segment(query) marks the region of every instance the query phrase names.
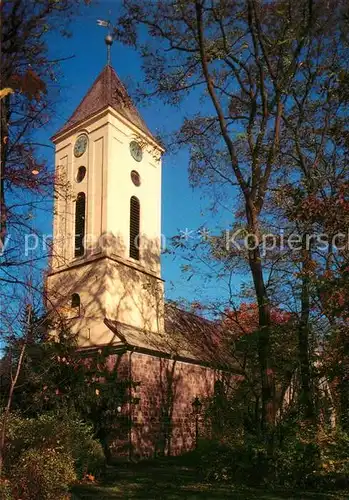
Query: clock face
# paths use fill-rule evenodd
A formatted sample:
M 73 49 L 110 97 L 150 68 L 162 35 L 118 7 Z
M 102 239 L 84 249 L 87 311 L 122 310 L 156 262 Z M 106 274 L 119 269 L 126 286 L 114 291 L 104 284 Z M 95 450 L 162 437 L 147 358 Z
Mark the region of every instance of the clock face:
M 79 157 L 83 155 L 86 150 L 88 140 L 86 135 L 80 135 L 76 141 L 75 144 L 74 149 L 74 153 L 75 157 Z
M 130 152 L 133 158 L 138 162 L 139 162 L 142 160 L 143 154 L 142 148 L 138 142 L 136 141 L 132 141 L 130 144 Z

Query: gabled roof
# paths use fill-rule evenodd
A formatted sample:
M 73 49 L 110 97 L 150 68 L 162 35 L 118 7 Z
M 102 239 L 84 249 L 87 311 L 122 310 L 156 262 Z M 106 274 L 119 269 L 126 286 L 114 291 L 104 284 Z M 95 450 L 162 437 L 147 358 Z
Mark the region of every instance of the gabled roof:
M 160 356 L 169 356 L 190 361 L 196 364 L 210 366 L 240 373 L 241 369 L 232 355 L 229 343 L 229 332 L 223 329 L 221 325 L 180 309 L 171 304 L 165 304 L 165 332 L 154 333 L 140 329 L 115 321 L 106 319 L 105 323 L 121 341 L 125 347 L 134 347 L 149 353 L 156 353 Z
M 71 128 L 73 126 L 82 122 L 91 116 L 110 106 L 137 127 L 148 136 L 155 140 L 152 134 L 143 120 L 128 94 L 126 89 L 114 70 L 110 65 L 106 65 L 72 115 L 66 123 L 54 136 L 55 137 Z

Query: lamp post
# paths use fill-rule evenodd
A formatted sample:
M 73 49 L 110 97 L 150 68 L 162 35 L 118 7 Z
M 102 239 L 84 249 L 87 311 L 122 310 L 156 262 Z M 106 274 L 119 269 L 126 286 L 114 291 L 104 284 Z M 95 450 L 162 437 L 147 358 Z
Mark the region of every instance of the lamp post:
M 196 448 L 198 447 L 199 431 L 199 415 L 202 405 L 202 404 L 198 396 L 196 396 L 193 401 L 192 404 L 195 417 L 195 444 Z

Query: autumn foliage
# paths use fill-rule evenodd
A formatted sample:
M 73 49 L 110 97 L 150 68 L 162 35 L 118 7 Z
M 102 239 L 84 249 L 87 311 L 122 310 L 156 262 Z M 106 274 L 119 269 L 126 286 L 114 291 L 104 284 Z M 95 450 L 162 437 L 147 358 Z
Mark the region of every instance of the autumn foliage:
M 241 303 L 238 309 L 234 311 L 229 310 L 225 311 L 223 323 L 234 335 L 237 338 L 257 332 L 259 327 L 258 316 L 258 305 L 255 303 Z M 271 320 L 273 325 L 284 325 L 288 323 L 292 320 L 292 314 L 279 308 L 272 308 L 271 313 Z

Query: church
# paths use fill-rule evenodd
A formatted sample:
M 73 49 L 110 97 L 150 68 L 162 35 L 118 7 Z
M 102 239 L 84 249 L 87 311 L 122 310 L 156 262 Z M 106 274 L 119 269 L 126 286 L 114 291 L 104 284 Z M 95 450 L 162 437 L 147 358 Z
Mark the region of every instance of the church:
M 161 277 L 161 184 L 163 147 L 146 125 L 114 70 L 108 62 L 68 121 L 52 138 L 55 147 L 56 193 L 54 210 L 52 256 L 46 279 L 47 307 L 53 315 L 62 318 L 79 340 L 79 349 L 91 354 L 103 346 L 112 346 L 110 365 L 120 376 L 139 383 L 130 390 L 132 402 L 119 409 L 131 422 L 127 434 L 111 445 L 113 454 L 137 458 L 153 457 L 160 453 L 177 455 L 195 448 L 200 432 L 197 419 L 202 426 L 202 402 L 213 395 L 217 382 L 232 373 L 233 362 L 218 325 L 164 302 L 164 281 Z

